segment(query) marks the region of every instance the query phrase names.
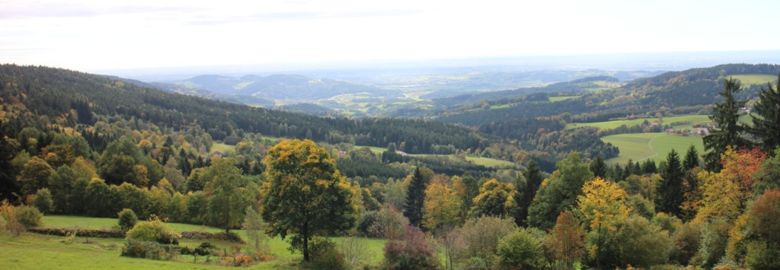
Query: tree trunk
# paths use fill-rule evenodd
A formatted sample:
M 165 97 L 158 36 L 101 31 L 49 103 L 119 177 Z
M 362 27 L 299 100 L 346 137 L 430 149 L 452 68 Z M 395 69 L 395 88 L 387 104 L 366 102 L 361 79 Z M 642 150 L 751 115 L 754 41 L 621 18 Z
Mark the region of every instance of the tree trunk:
M 309 255 L 308 242 L 309 238 L 308 231 L 308 222 L 304 222 L 304 226 L 301 234 L 303 238 L 303 253 L 305 263 L 310 261 Z

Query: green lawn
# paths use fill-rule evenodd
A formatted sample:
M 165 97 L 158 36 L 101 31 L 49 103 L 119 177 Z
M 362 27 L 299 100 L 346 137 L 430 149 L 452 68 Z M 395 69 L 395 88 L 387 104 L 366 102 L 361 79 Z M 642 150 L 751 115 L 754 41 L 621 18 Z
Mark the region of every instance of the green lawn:
M 589 127 L 593 127 L 601 129 L 613 129 L 622 125 L 631 126 L 637 126 L 641 124 L 646 120 L 651 122 L 656 121 L 660 121 L 664 125 L 670 125 L 675 129 L 690 129 L 696 124 L 705 124 L 711 121 L 708 115 L 683 115 L 679 116 L 673 116 L 660 118 L 644 118 L 615 120 L 599 122 L 577 123 L 569 123 L 566 128 Z
M 637 133 L 635 134 L 619 134 L 602 137 L 602 141 L 613 144 L 619 148 L 620 152 L 618 157 L 606 161 L 611 164 L 617 162 L 624 163 L 631 159 L 635 161 L 643 161 L 648 159 L 652 159 L 658 161 L 665 160 L 667 154 L 674 148 L 682 156 L 692 144 L 696 147 L 699 153 L 703 153 L 703 145 L 701 137 L 693 136 L 683 136 L 664 133 Z
M 733 75 L 729 76 L 740 81 L 743 86 L 750 86 L 759 84 L 764 85 L 771 82 L 775 82 L 778 78 L 777 75 L 761 74 L 743 74 L 741 75 Z
M 90 238 L 88 243 L 83 243 L 86 239 L 78 237 L 76 241 L 70 244 L 60 242 L 66 237 L 25 233 L 18 237 L 12 237 L 0 231 L 0 269 L 111 269 L 115 270 L 128 269 L 230 269 L 217 265 L 211 265 L 202 263 L 194 264 L 191 256 L 181 256 L 172 261 L 160 261 L 122 257 L 119 255 L 125 240 L 113 238 Z M 289 245 L 286 241 L 279 238 L 272 238 L 267 242 L 274 257 L 271 261 L 255 264 L 244 269 L 297 269 L 296 265 L 301 261 L 301 255 L 297 253 L 290 253 L 288 249 Z M 43 220 L 43 227 L 84 228 L 101 229 L 99 228 L 110 228 L 116 224 L 116 219 L 68 216 L 45 216 Z M 359 238 L 360 243 L 368 254 L 366 263 L 370 265 L 379 265 L 383 258 L 383 251 L 385 240 Z M 220 231 L 220 229 L 204 226 L 186 224 L 168 223 L 175 231 Z M 237 245 L 236 243 L 221 241 L 210 241 L 221 250 Z M 204 240 L 181 239 L 180 245 L 194 247 Z M 345 237 L 331 237 L 337 244 L 341 244 Z M 239 235 L 245 236 L 245 232 L 238 230 Z M 201 263 L 204 258 L 198 258 Z

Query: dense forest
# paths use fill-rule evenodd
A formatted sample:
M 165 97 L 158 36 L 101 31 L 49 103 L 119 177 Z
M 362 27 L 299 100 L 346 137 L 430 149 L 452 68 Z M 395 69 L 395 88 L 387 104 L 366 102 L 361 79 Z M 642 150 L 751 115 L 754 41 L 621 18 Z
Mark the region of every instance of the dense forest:
M 180 256 L 207 257 L 203 265 L 249 266 L 275 260 L 267 241 L 283 237 L 293 252 L 301 253 L 304 269 L 613 269 L 617 268 L 674 269 L 693 267 L 728 269 L 778 269 L 780 197 L 780 83 L 742 88 L 737 80 L 718 81 L 717 97 L 708 105 L 714 128 L 704 139 L 706 153 L 698 153 L 695 148 L 672 150 L 661 163 L 650 160 L 607 165 L 605 159 L 617 154 L 617 149 L 598 138 L 604 133 L 594 128 L 565 128 L 576 113 L 565 113 L 566 108 L 600 108 L 586 101 L 603 95 L 620 96 L 618 89 L 561 101 L 541 101 L 546 95 L 528 95 L 517 102 L 549 107 L 551 114 L 527 115 L 504 114 L 487 123 L 454 125 L 428 120 L 322 118 L 250 107 L 160 91 L 113 78 L 50 68 L 7 65 L 0 67 L 0 197 L 0 225 L 12 238 L 27 233 L 64 235 L 67 241 L 80 235 L 122 238 L 121 256 L 174 261 Z M 117 217 L 117 228 L 100 230 L 41 227 L 43 215 Z M 383 244 L 381 261 L 370 264 L 356 242 L 335 244 L 329 237 L 370 238 Z M 220 232 L 175 233 L 167 223 L 199 224 L 219 228 Z M 747 105 L 746 97 L 756 97 L 750 105 L 755 114 L 749 125 L 739 122 L 740 109 Z M 479 165 L 470 160 L 494 157 L 512 161 L 502 165 Z M 193 247 L 191 239 L 206 241 Z

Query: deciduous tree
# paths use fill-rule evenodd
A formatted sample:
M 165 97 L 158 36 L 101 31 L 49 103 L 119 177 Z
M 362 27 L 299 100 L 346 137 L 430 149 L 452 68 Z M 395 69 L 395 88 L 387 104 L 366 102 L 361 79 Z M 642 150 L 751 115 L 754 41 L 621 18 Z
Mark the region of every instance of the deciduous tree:
M 285 237 L 289 234 L 297 234 L 291 241 L 300 243 L 305 261 L 310 261 L 309 247 L 308 242 L 312 236 L 324 233 L 343 231 L 351 228 L 356 220 L 355 214 L 357 210 L 352 202 L 353 190 L 351 186 L 336 168 L 335 160 L 331 158 L 327 150 L 318 146 L 312 140 L 282 140 L 269 150 L 263 161 L 266 169 L 264 175 L 266 180 L 262 189 L 262 216 L 268 223 L 268 232 L 272 235 Z

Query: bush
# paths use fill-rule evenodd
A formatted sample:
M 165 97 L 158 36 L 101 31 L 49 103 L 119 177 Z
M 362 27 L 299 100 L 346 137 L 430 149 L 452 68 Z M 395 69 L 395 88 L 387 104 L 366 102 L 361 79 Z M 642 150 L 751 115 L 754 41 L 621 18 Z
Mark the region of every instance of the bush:
M 42 223 L 42 219 L 43 215 L 37 208 L 30 206 L 19 206 L 15 207 L 16 217 L 19 223 L 23 225 L 26 228 L 30 228 L 40 226 Z
M 25 226 L 18 221 L 16 208 L 11 205 L 6 201 L 3 201 L 0 205 L 0 222 L 1 228 L 13 235 L 17 236 L 21 234 L 25 230 Z
M 427 269 L 439 269 L 439 264 L 437 254 L 432 246 L 425 237 L 424 233 L 417 228 L 412 226 L 407 226 L 402 240 L 393 240 L 386 242 L 384 252 L 384 269 L 391 270 L 402 269 L 406 270 Z
M 138 220 L 138 219 L 135 213 L 132 209 L 125 208 L 118 213 L 118 223 L 119 227 L 122 231 L 126 232 L 135 226 Z
M 158 219 L 152 219 L 154 220 L 139 223 L 127 232 L 126 239 L 131 240 L 157 242 L 163 244 L 178 244 L 179 235 L 170 229 L 168 226 Z
M 479 218 L 467 220 L 462 227 L 455 229 L 454 233 L 459 239 L 455 242 L 463 243 L 453 248 L 453 253 L 456 258 L 465 259 L 475 257 L 479 257 L 486 260 L 490 259 L 495 254 L 499 240 L 505 236 L 515 231 L 517 227 L 513 219 L 508 218 L 504 219 L 496 217 L 484 216 Z
M 173 258 L 178 252 L 177 247 L 172 245 L 165 245 L 154 242 L 129 239 L 123 248 L 121 255 L 128 257 L 143 258 L 159 260 L 167 260 Z
M 36 207 L 43 213 L 51 213 L 54 209 L 54 205 L 51 193 L 48 188 L 42 188 L 37 191 L 34 197 L 33 204 Z
M 334 247 L 330 247 L 326 249 L 320 249 L 317 253 L 317 255 L 312 258 L 310 265 L 313 269 L 331 270 L 335 270 L 348 269 L 347 264 L 345 260 L 343 255 L 337 251 Z
M 369 230 L 371 232 L 369 236 L 378 237 L 382 237 L 388 239 L 398 239 L 402 238 L 406 227 L 409 223 L 409 221 L 401 212 L 394 208 L 389 206 L 384 206 L 376 213 L 376 220 Z
M 527 229 L 521 229 L 506 236 L 500 240 L 497 248 L 498 262 L 499 269 L 539 269 L 546 265 L 544 251 L 542 244 L 542 239 L 536 235 L 544 233 L 534 233 Z

